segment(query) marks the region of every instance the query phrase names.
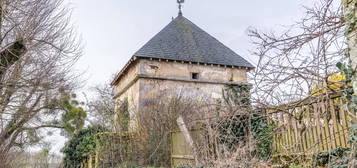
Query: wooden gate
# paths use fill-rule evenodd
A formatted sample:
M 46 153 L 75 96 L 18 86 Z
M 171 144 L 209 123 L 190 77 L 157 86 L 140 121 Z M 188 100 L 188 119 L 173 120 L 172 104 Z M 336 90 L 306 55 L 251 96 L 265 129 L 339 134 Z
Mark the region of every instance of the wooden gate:
M 171 132 L 171 163 L 172 167 L 187 166 L 194 166 L 195 164 L 195 159 L 193 155 L 193 152 L 189 145 L 186 141 L 182 132 L 180 131 L 174 131 L 176 132 Z M 202 139 L 202 135 L 203 131 L 199 129 L 195 129 L 197 130 L 192 130 L 191 129 L 190 134 L 195 142 L 200 142 L 204 139 Z

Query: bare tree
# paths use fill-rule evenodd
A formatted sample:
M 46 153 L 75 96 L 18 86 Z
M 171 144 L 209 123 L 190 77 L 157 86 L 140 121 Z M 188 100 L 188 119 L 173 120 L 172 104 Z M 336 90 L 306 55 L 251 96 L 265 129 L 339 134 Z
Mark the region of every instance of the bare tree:
M 94 91 L 95 97 L 89 100 L 88 99 L 87 106 L 88 107 L 87 111 L 90 111 L 89 122 L 93 125 L 100 125 L 108 129 L 108 130 L 112 130 L 114 125 L 115 108 L 115 102 L 113 98 L 114 96 L 114 88 L 108 84 L 104 84 L 104 85 L 94 87 L 93 89 Z
M 342 2 L 337 0 L 315 0 L 313 6 L 309 7 L 304 7 L 305 15 L 298 21 L 294 24 L 285 28 L 283 32 L 265 33 L 252 28 L 249 33 L 257 47 L 255 55 L 259 57 L 258 65 L 253 75 L 254 87 L 253 91 L 254 103 L 263 108 L 268 109 L 271 121 L 275 122 L 278 127 L 275 132 L 285 134 L 290 122 L 287 118 L 291 118 L 300 124 L 295 131 L 299 136 L 306 135 L 307 130 L 312 128 L 313 123 L 330 123 L 330 119 L 322 120 L 323 113 L 331 115 L 333 110 L 330 109 L 325 112 L 302 109 L 302 103 L 309 103 L 306 108 L 314 102 L 321 103 L 323 98 L 328 100 L 332 97 L 338 95 L 342 88 L 343 82 L 343 76 L 336 65 L 340 62 L 344 63 L 347 62 L 348 49 L 346 37 L 346 22 L 344 12 L 344 8 Z M 281 157 L 276 160 L 281 159 L 284 165 L 288 165 L 297 160 L 299 157 L 292 157 L 289 161 Z M 339 75 L 342 79 L 335 81 L 330 79 Z M 291 149 L 293 145 L 282 145 L 284 149 Z M 317 120 L 309 115 L 320 116 Z M 315 145 L 324 144 L 320 140 Z M 319 152 L 307 148 L 315 154 Z M 300 142 L 295 145 L 302 145 Z M 282 118 L 277 120 L 278 116 Z
M 76 108 L 70 100 L 70 94 L 76 86 L 76 77 L 71 71 L 73 65 L 81 54 L 81 48 L 76 40 L 77 38 L 69 23 L 70 11 L 68 7 L 64 5 L 63 0 L 0 0 L 0 167 L 5 167 L 8 162 L 7 154 L 37 142 L 40 138 L 41 129 L 46 128 L 63 128 L 73 125 L 73 121 L 67 113 L 72 112 L 72 117 L 79 121 L 84 116 L 79 108 Z M 66 117 L 66 125 L 61 121 L 61 117 Z
M 345 23 L 342 2 L 334 0 L 317 0 L 313 7 L 305 7 L 305 16 L 294 24 L 286 28 L 287 30 L 281 33 L 267 33 L 261 32 L 255 29 L 251 29 L 249 33 L 257 47 L 255 54 L 259 57 L 259 62 L 253 77 L 255 86 L 253 91 L 256 104 L 257 103 L 264 106 L 269 106 L 301 100 L 309 97 L 314 87 L 329 84 L 328 77 L 337 71 L 336 63 L 343 60 L 346 51 L 345 34 Z

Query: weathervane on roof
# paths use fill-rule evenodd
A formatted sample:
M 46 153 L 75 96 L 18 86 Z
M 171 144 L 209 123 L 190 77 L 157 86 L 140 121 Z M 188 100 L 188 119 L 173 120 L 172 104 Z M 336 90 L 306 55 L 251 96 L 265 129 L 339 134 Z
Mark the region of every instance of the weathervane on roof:
M 186 0 L 177 0 L 177 2 L 179 5 L 179 15 L 182 15 L 182 3 L 186 2 L 184 1 Z

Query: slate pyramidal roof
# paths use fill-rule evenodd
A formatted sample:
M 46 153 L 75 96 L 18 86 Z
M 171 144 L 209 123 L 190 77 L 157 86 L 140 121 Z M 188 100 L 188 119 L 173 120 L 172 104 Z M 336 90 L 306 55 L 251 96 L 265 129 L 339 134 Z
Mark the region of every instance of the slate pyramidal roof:
M 133 57 L 144 58 L 158 59 L 189 62 L 196 63 L 220 65 L 253 69 L 253 65 L 219 41 L 197 26 L 189 20 L 180 14 L 179 16 L 174 19 L 162 30 L 133 55 Z M 112 83 L 113 85 L 116 84 L 119 78 L 127 67 L 126 65 L 116 77 Z

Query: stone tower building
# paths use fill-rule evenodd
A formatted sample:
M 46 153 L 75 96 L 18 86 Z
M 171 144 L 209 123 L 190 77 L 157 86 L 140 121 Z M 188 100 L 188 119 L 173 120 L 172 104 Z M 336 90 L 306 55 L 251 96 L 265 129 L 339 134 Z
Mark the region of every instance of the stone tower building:
M 162 30 L 139 50 L 133 56 L 125 66 L 116 76 L 112 83 L 115 88 L 115 99 L 118 105 L 115 109 L 119 109 L 120 103 L 126 100 L 130 115 L 130 128 L 134 128 L 135 124 L 134 120 L 136 113 L 144 108 L 146 99 L 152 99 L 159 98 L 163 92 L 168 92 L 184 94 L 191 97 L 198 96 L 214 99 L 220 98 L 222 90 L 227 84 L 247 84 L 247 72 L 254 68 L 250 63 L 200 28 L 186 18 L 180 13 L 178 17 L 174 19 Z

